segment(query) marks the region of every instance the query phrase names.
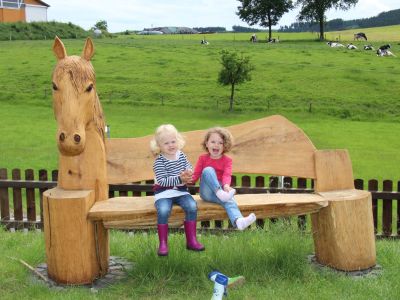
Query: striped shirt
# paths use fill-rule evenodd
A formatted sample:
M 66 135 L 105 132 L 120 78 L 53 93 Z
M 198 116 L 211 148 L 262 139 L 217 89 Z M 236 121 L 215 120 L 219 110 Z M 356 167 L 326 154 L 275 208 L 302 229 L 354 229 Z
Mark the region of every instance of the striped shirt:
M 155 184 L 164 187 L 168 187 L 172 188 L 178 186 L 183 185 L 179 175 L 183 171 L 189 169 L 193 169 L 185 154 L 181 151 L 177 151 L 177 155 L 176 160 L 170 160 L 165 157 L 161 154 L 159 154 L 155 161 L 153 165 L 153 170 L 155 174 Z

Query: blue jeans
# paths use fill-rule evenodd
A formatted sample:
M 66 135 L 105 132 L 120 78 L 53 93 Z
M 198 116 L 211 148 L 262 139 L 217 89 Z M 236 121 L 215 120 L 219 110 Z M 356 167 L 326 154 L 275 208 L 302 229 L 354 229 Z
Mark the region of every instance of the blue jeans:
M 219 199 L 216 195 L 216 191 L 222 188 L 217 178 L 214 168 L 210 167 L 205 167 L 202 172 L 200 184 L 200 195 L 203 200 L 206 201 L 219 204 L 219 205 L 223 206 L 226 211 L 231 223 L 235 228 L 236 224 L 235 220 L 238 218 L 243 217 L 234 199 L 232 199 L 233 201 L 224 202 Z
M 197 203 L 190 194 L 180 196 L 171 198 L 165 198 L 159 199 L 155 202 L 155 206 L 157 210 L 157 220 L 158 224 L 168 224 L 168 219 L 170 215 L 172 208 L 172 204 L 176 204 L 182 207 L 185 212 L 185 221 L 195 221 L 197 218 Z

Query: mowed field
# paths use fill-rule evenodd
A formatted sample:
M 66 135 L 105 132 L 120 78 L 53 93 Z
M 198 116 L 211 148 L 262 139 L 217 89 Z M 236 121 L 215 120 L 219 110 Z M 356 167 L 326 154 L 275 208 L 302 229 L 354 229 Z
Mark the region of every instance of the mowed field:
M 400 156 L 398 152 L 400 144 L 396 134 L 400 129 L 400 57 L 377 57 L 374 51 L 338 49 L 329 48 L 325 43 L 316 41 L 316 35 L 311 33 L 276 33 L 282 43 L 274 44 L 248 42 L 250 34 L 231 34 L 152 36 L 127 35 L 112 39 L 94 39 L 96 51 L 93 61 L 97 77 L 97 88 L 113 137 L 141 136 L 151 134 L 157 125 L 168 122 L 174 124 L 182 131 L 206 128 L 215 125 L 229 125 L 273 114 L 282 114 L 300 126 L 319 149 L 348 148 L 353 161 L 355 177 L 399 180 Z M 2 130 L 0 141 L 0 167 L 11 168 L 57 169 L 57 151 L 55 143 L 55 123 L 51 106 L 51 74 L 56 60 L 51 49 L 53 41 L 0 41 L 0 123 Z M 233 114 L 228 112 L 229 87 L 218 86 L 217 76 L 221 66 L 219 62 L 220 52 L 225 49 L 239 52 L 250 57 L 255 69 L 252 74 L 252 81 L 237 87 Z M 400 54 L 400 25 L 382 28 L 363 30 L 369 38 L 368 42 L 376 47 L 391 42 L 394 54 Z M 63 40 L 69 54 L 81 54 L 84 40 Z M 340 32 L 340 39 L 344 43 L 352 41 L 354 32 Z M 206 46 L 200 44 L 200 40 L 204 37 L 211 43 Z M 265 39 L 265 33 L 257 33 L 259 39 Z M 366 42 L 354 42 L 361 49 Z

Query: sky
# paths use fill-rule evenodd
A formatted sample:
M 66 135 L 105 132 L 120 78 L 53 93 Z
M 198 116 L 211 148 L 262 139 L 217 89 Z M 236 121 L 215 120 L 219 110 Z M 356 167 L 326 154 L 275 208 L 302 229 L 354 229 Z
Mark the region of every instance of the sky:
M 249 25 L 242 21 L 236 14 L 240 2 L 235 0 L 120 0 L 88 0 L 84 1 L 80 0 L 43 0 L 49 5 L 48 14 L 48 21 L 69 22 L 78 25 L 87 30 L 94 26 L 96 22 L 103 20 L 107 22 L 109 32 L 121 32 L 127 30 L 141 30 L 145 28 L 170 26 L 199 27 L 208 27 L 213 26 L 224 27 L 229 31 L 235 25 L 249 27 Z M 336 10 L 332 9 L 326 13 L 327 20 L 338 18 L 345 20 L 373 17 L 382 12 L 400 8 L 400 0 L 359 0 L 355 7 L 347 11 Z M 296 17 L 299 10 L 295 9 L 283 16 L 276 28 L 296 22 Z M 258 29 L 259 26 L 252 26 Z

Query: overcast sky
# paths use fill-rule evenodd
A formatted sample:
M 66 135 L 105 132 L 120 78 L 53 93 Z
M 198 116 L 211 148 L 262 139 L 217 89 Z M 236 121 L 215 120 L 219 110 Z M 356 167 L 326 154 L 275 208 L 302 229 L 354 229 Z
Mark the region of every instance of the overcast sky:
M 104 0 L 70 0 L 66 1 L 54 0 L 43 0 L 49 5 L 48 16 L 48 21 L 71 22 L 88 30 L 99 20 L 107 20 L 109 32 L 119 32 L 127 30 L 142 30 L 143 28 L 169 26 L 203 27 L 214 26 L 224 27 L 230 31 L 233 25 L 249 26 L 242 22 L 236 14 L 239 2 L 235 0 L 131 0 L 127 1 L 119 0 L 108 1 Z M 382 12 L 400 8 L 400 0 L 359 0 L 357 5 L 349 11 L 339 11 L 331 10 L 327 12 L 327 20 L 341 18 L 345 20 L 372 17 Z M 298 9 L 284 15 L 278 26 L 289 25 L 297 20 Z

